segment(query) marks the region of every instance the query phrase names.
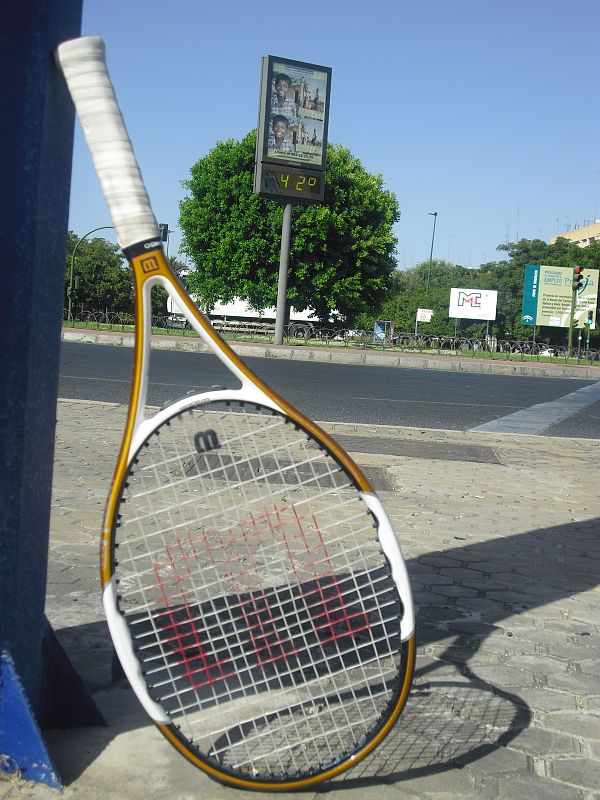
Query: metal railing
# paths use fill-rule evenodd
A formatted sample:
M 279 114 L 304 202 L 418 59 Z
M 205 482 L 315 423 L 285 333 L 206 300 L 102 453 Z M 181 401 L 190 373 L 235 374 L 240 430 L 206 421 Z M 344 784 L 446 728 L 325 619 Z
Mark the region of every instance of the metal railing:
M 596 347 L 590 348 L 574 348 L 569 356 L 567 346 L 554 346 L 529 340 L 488 338 L 472 338 L 461 336 L 423 335 L 410 332 L 395 332 L 393 336 L 382 337 L 370 330 L 348 329 L 292 324 L 284 327 L 284 338 L 287 343 L 301 345 L 310 342 L 311 346 L 321 346 L 387 350 L 401 352 L 482 358 L 502 360 L 574 361 L 600 365 L 600 349 Z M 134 328 L 134 316 L 128 313 L 84 311 L 73 316 L 71 325 L 75 328 L 128 332 L 132 332 Z M 227 339 L 236 340 L 273 342 L 275 329 L 274 323 L 264 321 L 252 322 L 213 320 L 214 327 Z M 152 326 L 155 334 L 195 337 L 196 333 L 187 324 L 175 323 L 167 314 L 152 317 Z M 64 312 L 65 325 L 69 324 L 67 311 Z

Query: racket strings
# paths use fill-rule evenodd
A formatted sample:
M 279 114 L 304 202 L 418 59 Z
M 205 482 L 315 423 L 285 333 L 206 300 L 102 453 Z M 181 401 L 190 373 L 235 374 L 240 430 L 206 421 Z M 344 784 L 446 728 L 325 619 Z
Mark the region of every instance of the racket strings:
M 333 471 L 328 463 L 324 462 L 319 452 L 302 460 L 293 460 L 276 461 L 277 448 L 273 448 L 268 454 L 257 452 L 253 456 L 246 454 L 240 457 L 239 448 L 247 434 L 234 437 L 228 442 L 228 449 L 238 453 L 234 456 L 215 452 L 210 454 L 212 461 L 208 461 L 202 474 L 195 472 L 199 480 L 212 482 L 212 489 L 202 488 L 206 502 L 217 501 L 223 505 L 223 481 L 236 484 L 239 490 L 256 485 L 257 480 L 282 484 L 281 489 L 273 489 L 272 485 L 268 487 L 268 495 L 285 494 L 288 483 L 297 484 L 302 483 L 307 488 L 317 483 L 323 498 L 328 484 L 333 494 L 339 490 L 339 468 Z M 189 474 L 197 460 L 188 456 L 186 464 L 180 452 L 174 455 L 162 453 L 163 461 L 153 459 L 151 464 L 143 469 L 146 474 L 137 475 L 143 484 L 131 499 L 142 501 L 145 495 L 156 493 L 161 503 L 157 506 L 149 495 L 144 510 L 135 520 L 142 524 L 163 514 L 167 515 L 173 512 L 183 512 L 186 505 L 197 503 L 197 496 L 191 495 L 186 499 L 177 493 L 178 488 L 185 490 L 193 485 L 193 475 Z M 166 485 L 160 482 L 159 475 L 161 468 L 170 471 L 176 461 L 183 475 L 180 479 L 174 478 Z M 299 436 L 295 441 L 282 443 L 279 449 L 288 453 L 291 446 L 305 445 L 306 436 Z M 187 527 L 188 519 L 182 514 L 181 527 Z M 230 511 L 237 513 L 239 504 L 236 500 Z M 303 471 L 306 467 L 310 470 L 310 478 Z M 356 491 L 348 482 L 347 488 Z M 221 513 L 227 510 L 222 506 Z
M 316 765 L 342 758 L 375 729 L 393 699 L 401 667 L 399 625 L 402 609 L 368 511 L 348 475 L 330 455 L 305 433 L 274 412 L 246 413 L 245 404 L 210 404 L 177 414 L 148 437 L 132 464 L 120 508 L 121 518 L 117 532 L 120 608 L 130 628 L 150 691 L 197 750 L 224 767 L 251 775 L 300 775 L 312 772 Z

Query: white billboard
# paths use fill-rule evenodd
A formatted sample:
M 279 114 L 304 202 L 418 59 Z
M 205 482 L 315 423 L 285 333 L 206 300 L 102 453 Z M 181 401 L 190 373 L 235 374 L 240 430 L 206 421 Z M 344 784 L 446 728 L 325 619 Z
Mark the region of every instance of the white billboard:
M 496 314 L 497 296 L 498 292 L 493 290 L 458 288 L 451 288 L 450 295 L 449 316 L 452 318 L 460 318 L 480 320 L 495 320 Z

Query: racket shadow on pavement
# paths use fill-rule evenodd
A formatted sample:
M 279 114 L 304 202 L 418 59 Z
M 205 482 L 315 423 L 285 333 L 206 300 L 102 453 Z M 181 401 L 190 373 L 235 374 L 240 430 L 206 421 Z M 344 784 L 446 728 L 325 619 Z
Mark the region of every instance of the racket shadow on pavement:
M 572 653 L 555 657 L 557 670 L 567 671 L 569 659 L 576 657 L 576 646 L 592 645 L 590 624 L 562 619 L 560 613 L 547 610 L 549 604 L 596 589 L 600 582 L 596 567 L 600 554 L 597 518 L 430 553 L 406 561 L 415 595 L 418 655 L 412 694 L 395 734 L 349 775 L 336 780 L 335 787 L 408 780 L 472 764 L 496 750 L 505 748 L 530 726 L 534 713 L 546 711 L 526 702 L 515 685 L 500 686 L 500 675 L 506 684 L 504 669 L 508 654 L 524 654 L 538 686 L 545 686 L 545 664 L 542 655 L 536 672 L 534 652 L 544 652 L 544 646 L 535 644 L 541 622 L 535 610 L 545 606 L 544 616 L 564 640 L 564 648 Z M 488 677 L 496 670 L 499 676 L 498 682 L 479 677 L 478 669 Z M 514 668 L 520 685 L 527 686 L 526 674 Z

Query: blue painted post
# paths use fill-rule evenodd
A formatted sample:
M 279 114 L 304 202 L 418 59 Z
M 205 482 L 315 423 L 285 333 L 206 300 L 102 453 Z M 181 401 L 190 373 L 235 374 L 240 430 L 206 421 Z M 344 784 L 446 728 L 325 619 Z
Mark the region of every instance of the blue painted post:
M 0 334 L 0 753 L 17 769 L 27 766 L 25 777 L 55 785 L 51 766 L 41 755 L 44 740 L 34 743 L 37 721 L 48 718 L 45 706 L 53 676 L 46 674 L 48 646 L 53 640 L 44 615 L 60 337 L 63 304 L 73 128 L 73 112 L 62 77 L 54 64 L 53 51 L 60 41 L 80 35 L 82 0 L 57 3 L 53 0 L 4 0 L 0 52 L 0 74 L 4 76 L 0 101 L 0 151 L 2 159 L 0 190 L 0 252 L 2 256 L 3 289 Z M 35 758 L 45 763 L 40 772 L 35 772 Z
M 8 652 L 2 651 L 0 656 L 0 771 L 9 776 L 22 777 L 44 783 L 54 788 L 61 788 L 60 780 L 46 748 L 38 725 L 15 669 L 14 663 Z

